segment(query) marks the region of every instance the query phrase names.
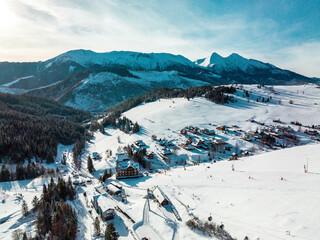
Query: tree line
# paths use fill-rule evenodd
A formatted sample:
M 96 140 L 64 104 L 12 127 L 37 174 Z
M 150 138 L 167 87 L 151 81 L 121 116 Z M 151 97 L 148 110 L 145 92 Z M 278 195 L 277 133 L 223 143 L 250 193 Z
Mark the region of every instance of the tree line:
M 199 87 L 193 87 L 188 89 L 174 88 L 162 88 L 154 89 L 136 97 L 127 99 L 121 102 L 116 105 L 105 110 L 104 114 L 103 112 L 104 118 L 101 126 L 95 121 L 95 129 L 99 129 L 106 126 L 112 126 L 117 127 L 118 120 L 123 112 L 125 112 L 143 103 L 153 102 L 161 98 L 167 99 L 168 98 L 183 98 L 190 99 L 195 97 L 206 96 L 207 99 L 213 101 L 217 103 L 226 103 L 234 99 L 224 93 L 235 93 L 237 88 L 226 86 L 220 86 L 216 87 L 212 86 L 201 86 Z
M 42 98 L 22 95 L 0 94 L 0 160 L 7 159 L 12 163 L 21 163 L 28 159 L 34 158 L 38 161 L 46 160 L 49 163 L 53 162 L 57 152 L 57 147 L 59 143 L 69 145 L 84 137 L 86 130 L 80 123 L 91 117 L 90 113 L 74 109 L 53 101 Z
M 15 171 L 11 170 L 3 163 L 1 167 L 0 174 L 0 182 L 10 181 L 19 180 L 32 179 L 40 176 L 44 174 L 55 174 L 54 169 L 46 168 L 41 164 L 36 164 L 35 162 L 31 162 L 26 165 L 26 166 L 20 163 L 16 164 Z

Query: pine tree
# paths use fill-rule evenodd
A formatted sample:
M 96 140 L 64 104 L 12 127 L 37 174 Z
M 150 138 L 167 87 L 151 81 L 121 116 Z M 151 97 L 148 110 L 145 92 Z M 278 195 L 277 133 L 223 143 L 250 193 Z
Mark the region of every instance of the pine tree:
M 12 237 L 12 240 L 19 240 L 23 237 L 23 233 L 21 229 L 17 229 L 15 230 L 14 230 L 11 237 Z
M 28 233 L 24 232 L 22 238 L 22 240 L 28 240 L 27 234 Z
M 88 156 L 87 165 L 88 171 L 91 173 L 93 173 L 94 169 L 92 160 L 90 156 Z
M 106 230 L 105 231 L 105 240 L 117 240 L 119 236 L 119 234 L 115 231 L 115 227 L 113 223 L 109 223 L 107 226 Z
M 100 223 L 100 221 L 98 217 L 96 217 L 94 223 L 94 231 L 95 235 L 100 236 L 101 232 Z
M 39 204 L 39 200 L 37 196 L 35 196 L 32 201 L 32 205 L 34 209 L 37 209 Z
M 1 167 L 0 176 L 0 182 L 9 181 L 10 179 L 10 172 L 9 170 L 4 163 L 3 163 Z
M 139 132 L 140 130 L 140 128 L 137 122 L 136 122 L 133 127 L 133 128 L 132 132 L 135 133 Z
M 25 200 L 23 200 L 21 211 L 22 211 L 22 214 L 25 218 L 28 214 L 28 206 Z
M 130 125 L 128 121 L 125 128 L 125 133 L 127 133 L 127 135 L 130 131 Z

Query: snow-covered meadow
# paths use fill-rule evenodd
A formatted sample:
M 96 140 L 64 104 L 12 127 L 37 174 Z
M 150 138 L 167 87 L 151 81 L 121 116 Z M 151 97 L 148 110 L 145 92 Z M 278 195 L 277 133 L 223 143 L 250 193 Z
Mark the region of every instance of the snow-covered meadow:
M 131 230 L 136 236 L 163 239 L 208 239 L 208 237 L 189 229 L 185 223 L 194 216 L 206 221 L 210 215 L 216 224 L 223 223 L 227 231 L 235 238 L 242 239 L 247 236 L 251 239 L 277 239 L 318 240 L 320 225 L 320 210 L 319 206 L 320 192 L 319 184 L 320 178 L 320 145 L 308 135 L 298 131 L 299 127 L 291 124 L 292 120 L 306 125 L 320 125 L 320 89 L 314 85 L 294 86 L 276 86 L 272 92 L 269 88 L 253 86 L 243 86 L 250 94 L 249 102 L 240 90 L 235 96 L 236 102 L 222 105 L 212 103 L 203 98 L 188 99 L 161 99 L 155 102 L 140 105 L 122 114 L 134 122 L 138 122 L 141 127 L 139 134 L 128 135 L 118 129 L 106 128 L 104 135 L 97 131 L 91 141 L 87 143 L 82 166 L 81 175 L 90 179 L 91 175 L 86 171 L 86 160 L 89 154 L 97 151 L 103 159 L 93 161 L 95 171 L 92 175 L 97 179 L 107 167 L 114 171 L 115 163 L 114 155 L 119 149 L 141 139 L 145 144 L 148 152 L 158 152 L 160 148 L 159 144 L 150 138 L 153 135 L 171 140 L 176 146 L 187 138 L 179 133 L 181 129 L 190 125 L 215 130 L 217 136 L 232 146 L 238 145 L 241 150 L 257 149 L 250 156 L 241 158 L 236 161 L 226 161 L 231 152 L 217 154 L 215 163 L 208 160 L 205 151 L 199 150 L 190 151 L 179 148 L 172 158 L 176 160 L 182 158 L 197 160 L 199 155 L 204 162 L 194 166 L 189 161 L 186 168 L 180 164 L 166 164 L 157 157 L 153 160 L 154 173 L 145 173 L 144 177 L 117 181 L 113 175 L 112 179 L 122 185 L 127 196 L 127 202 L 123 203 L 112 198 L 115 205 L 125 211 L 136 223 L 131 223 L 124 215 L 117 211 L 114 222 L 120 234 L 120 239 L 134 239 Z M 0 183 L 1 194 L 6 197 L 6 201 L 0 204 L 0 219 L 5 221 L 0 224 L 0 239 L 10 239 L 12 231 L 19 227 L 31 232 L 35 230 L 32 221 L 21 217 L 21 204 L 16 200 L 15 193 L 22 193 L 30 206 L 33 195 L 41 195 L 42 185 L 49 179 L 35 179 L 9 183 Z M 297 133 L 300 140 L 299 146 L 278 150 L 267 148 L 259 148 L 256 143 L 244 141 L 232 130 L 231 126 L 235 125 L 244 131 L 262 128 L 257 122 L 273 125 L 291 126 Z M 73 204 L 78 210 L 79 230 L 78 239 L 94 239 L 93 230 L 93 219 L 96 213 L 89 214 L 90 206 L 82 193 L 87 193 L 88 199 L 97 193 L 96 188 L 101 186 L 98 180 L 93 179 L 92 183 L 79 187 L 77 198 Z M 155 185 L 159 187 L 169 198 L 182 220 L 180 222 L 169 209 L 150 201 L 150 212 L 146 206 L 146 189 L 154 189 Z M 219 125 L 230 126 L 230 131 L 224 132 L 215 129 Z M 74 170 L 69 155 L 67 165 L 68 173 L 65 177 Z M 106 149 L 112 150 L 113 156 L 107 158 Z M 270 102 L 261 102 L 261 98 L 271 97 Z M 309 173 L 304 173 L 304 165 L 308 165 Z M 280 119 L 282 123 L 274 123 L 274 119 Z M 71 146 L 62 149 L 70 152 Z M 59 158 L 63 152 L 59 151 Z

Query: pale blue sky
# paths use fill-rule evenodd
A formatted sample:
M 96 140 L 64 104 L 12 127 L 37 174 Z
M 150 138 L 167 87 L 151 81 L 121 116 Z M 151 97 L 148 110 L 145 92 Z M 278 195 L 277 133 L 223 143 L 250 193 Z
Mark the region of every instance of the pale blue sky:
M 236 52 L 245 57 L 257 59 L 263 61 L 310 76 L 320 76 L 320 1 L 309 1 L 295 0 L 281 1 L 265 0 L 255 1 L 227 0 L 223 1 L 205 0 L 186 0 L 180 1 L 158 0 L 68 0 L 0 0 L 0 61 L 35 61 L 48 59 L 71 49 L 89 49 L 100 52 L 116 50 L 128 50 L 146 52 L 167 52 L 184 55 L 192 60 L 208 56 L 214 51 L 224 56 Z

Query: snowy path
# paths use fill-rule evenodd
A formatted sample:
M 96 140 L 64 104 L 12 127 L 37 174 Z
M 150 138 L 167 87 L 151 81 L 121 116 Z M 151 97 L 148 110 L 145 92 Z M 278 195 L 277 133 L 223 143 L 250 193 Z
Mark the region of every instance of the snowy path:
M 149 209 L 148 202 L 146 201 L 144 206 L 143 213 L 143 217 L 142 222 L 138 223 L 138 228 L 136 229 L 136 233 L 138 234 L 140 238 L 146 237 L 150 240 L 163 240 L 161 236 L 157 234 L 155 230 L 150 226 L 149 215 Z

